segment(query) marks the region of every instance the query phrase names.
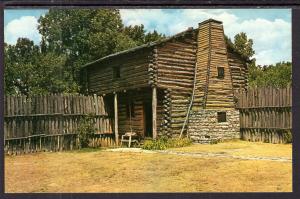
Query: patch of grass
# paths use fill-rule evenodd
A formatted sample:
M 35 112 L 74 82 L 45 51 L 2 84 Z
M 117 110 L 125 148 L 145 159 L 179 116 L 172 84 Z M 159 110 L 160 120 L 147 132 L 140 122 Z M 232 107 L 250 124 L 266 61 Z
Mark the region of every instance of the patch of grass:
M 226 142 L 229 143 L 234 143 L 239 142 L 242 140 L 238 138 L 233 138 L 235 139 L 223 139 L 219 142 L 226 143 Z
M 88 149 L 84 149 L 84 153 L 61 152 L 53 153 L 41 153 L 16 156 L 9 156 L 5 157 L 5 193 L 49 192 L 63 193 L 78 192 L 292 192 L 292 163 L 260 160 L 242 160 L 227 158 L 210 157 L 204 158 L 198 158 L 187 156 L 166 154 L 150 153 L 137 153 L 111 152 L 99 150 L 88 154 Z M 284 153 L 291 154 L 291 145 L 281 144 L 273 144 L 246 142 L 228 142 L 215 145 L 208 145 L 194 144 L 187 147 L 172 149 L 173 150 L 207 151 L 228 152 L 233 149 L 239 149 L 237 152 L 246 156 L 257 155 L 265 156 L 272 153 L 277 156 L 284 155 Z
M 77 150 L 69 151 L 68 152 L 68 153 L 72 152 L 70 153 L 83 153 L 96 152 L 102 150 L 103 150 L 103 149 L 99 147 L 100 148 L 82 148 Z
M 167 147 L 170 148 L 176 148 L 188 146 L 192 144 L 192 141 L 190 139 L 186 138 L 173 138 L 175 139 L 171 139 L 167 141 Z
M 167 149 L 166 144 L 167 143 L 160 141 L 162 140 L 146 140 L 143 145 L 142 148 L 148 150 L 163 150 Z
M 286 142 L 287 143 L 292 143 L 292 134 L 291 130 L 286 130 L 288 131 L 284 131 L 283 134 L 284 139 Z
M 210 144 L 217 144 L 221 141 L 218 140 L 211 140 Z
M 165 150 L 168 148 L 177 148 L 191 145 L 192 143 L 192 141 L 190 139 L 186 138 L 174 138 L 160 137 L 159 139 L 155 140 L 146 140 L 142 148 L 148 150 Z

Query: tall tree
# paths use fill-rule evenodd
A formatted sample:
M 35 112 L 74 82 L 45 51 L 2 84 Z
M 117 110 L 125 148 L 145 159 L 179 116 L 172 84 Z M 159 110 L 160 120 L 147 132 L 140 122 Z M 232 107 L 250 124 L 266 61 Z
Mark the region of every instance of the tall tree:
M 251 61 L 248 65 L 249 74 L 248 78 L 250 87 L 264 87 L 268 86 L 275 87 L 285 87 L 290 84 L 291 84 L 292 80 L 292 62 L 279 62 L 274 65 L 268 65 L 262 66 L 256 65 L 256 60 L 252 56 L 256 53 L 253 49 L 253 40 L 247 37 L 246 33 L 242 32 L 234 36 L 234 43 L 227 37 L 225 37 L 228 45 L 236 51 L 240 53 L 244 57 Z
M 115 9 L 50 9 L 48 13 L 44 16 L 40 17 L 38 29 L 42 36 L 42 40 L 39 46 L 34 44 L 31 40 L 24 38 L 19 38 L 16 45 L 9 45 L 5 44 L 5 90 L 7 94 L 24 94 L 28 95 L 33 94 L 64 92 L 80 92 L 80 79 L 79 72 L 80 67 L 89 62 L 107 55 L 113 53 L 126 49 L 165 37 L 155 31 L 146 33 L 143 25 L 125 27 L 122 22 L 119 10 Z
M 253 49 L 253 40 L 248 38 L 246 34 L 247 33 L 242 32 L 240 33 L 235 35 L 234 39 L 234 43 L 233 45 L 234 47 L 241 55 L 250 59 L 255 53 L 255 51 Z
M 42 54 L 38 45 L 34 45 L 33 41 L 26 38 L 18 38 L 16 45 L 9 45 L 5 44 L 5 90 L 6 94 L 19 94 L 28 95 L 32 94 L 55 93 L 62 92 L 68 89 L 68 75 L 62 73 L 65 60 L 64 56 L 55 54 L 50 52 Z
M 27 94 L 29 87 L 28 81 L 29 82 L 32 75 L 33 70 L 32 70 L 34 66 L 37 61 L 37 57 L 39 52 L 39 47 L 30 40 L 26 38 L 18 38 L 16 45 L 5 45 L 5 86 L 6 92 L 13 94 L 16 93 Z
M 137 45 L 141 45 L 147 43 L 159 40 L 165 38 L 165 36 L 166 35 L 158 33 L 155 29 L 152 33 L 151 31 L 147 33 L 146 32 L 146 31 L 143 24 L 140 25 L 130 26 L 125 27 L 124 30 L 125 34 L 129 36 L 131 39 L 135 41 Z
M 146 42 L 145 35 L 144 26 L 125 27 L 122 22 L 119 10 L 115 9 L 50 9 L 48 13 L 39 19 L 39 31 L 42 36 L 42 46 L 43 52 L 50 51 L 58 53 L 62 53 L 66 55 L 66 61 L 65 68 L 72 76 L 74 82 L 79 85 L 80 79 L 79 74 L 79 70 L 81 66 L 89 62 L 107 55 L 113 53 L 139 45 Z M 162 36 L 156 33 L 151 38 L 147 37 L 147 42 Z
M 7 43 L 4 43 L 4 71 L 5 69 L 4 76 L 4 89 L 6 94 L 13 94 L 15 89 L 14 86 L 14 78 L 13 73 L 14 75 L 14 70 L 11 66 L 11 57 L 10 59 L 12 53 L 10 47 Z

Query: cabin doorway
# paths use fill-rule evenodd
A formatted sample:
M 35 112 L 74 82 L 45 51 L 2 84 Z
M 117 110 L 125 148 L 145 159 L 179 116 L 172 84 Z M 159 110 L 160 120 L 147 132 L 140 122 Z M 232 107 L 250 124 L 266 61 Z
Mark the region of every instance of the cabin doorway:
M 144 102 L 144 136 L 147 137 L 151 137 L 151 138 L 153 137 L 152 130 L 152 106 L 151 102 Z

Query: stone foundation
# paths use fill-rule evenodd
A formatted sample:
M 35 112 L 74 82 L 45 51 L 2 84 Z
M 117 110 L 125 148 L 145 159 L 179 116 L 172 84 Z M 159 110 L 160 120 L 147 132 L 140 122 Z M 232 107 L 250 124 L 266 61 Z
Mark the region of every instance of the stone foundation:
M 188 133 L 190 137 L 194 142 L 205 143 L 209 143 L 214 141 L 232 139 L 240 139 L 240 131 L 239 110 L 200 110 L 198 111 L 191 111 L 189 118 L 188 129 Z M 226 112 L 226 122 L 218 122 L 218 112 Z

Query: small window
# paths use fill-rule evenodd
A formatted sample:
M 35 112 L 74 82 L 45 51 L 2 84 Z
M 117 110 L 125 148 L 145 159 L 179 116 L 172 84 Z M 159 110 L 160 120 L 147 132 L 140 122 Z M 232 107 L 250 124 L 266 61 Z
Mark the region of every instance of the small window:
M 216 76 L 220 79 L 223 79 L 224 77 L 224 67 L 217 67 L 218 76 Z
M 218 122 L 221 123 L 222 122 L 226 122 L 226 112 L 218 112 L 217 114 L 218 118 Z
M 120 67 L 113 67 L 113 79 L 116 79 L 120 78 Z
M 127 103 L 126 106 L 126 114 L 127 118 L 133 117 L 131 118 L 135 117 L 134 107 L 134 103 L 135 102 L 131 101 Z

